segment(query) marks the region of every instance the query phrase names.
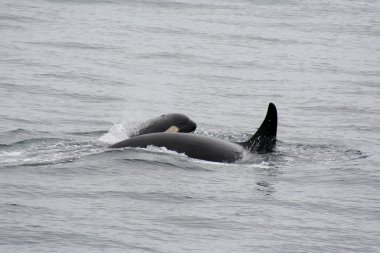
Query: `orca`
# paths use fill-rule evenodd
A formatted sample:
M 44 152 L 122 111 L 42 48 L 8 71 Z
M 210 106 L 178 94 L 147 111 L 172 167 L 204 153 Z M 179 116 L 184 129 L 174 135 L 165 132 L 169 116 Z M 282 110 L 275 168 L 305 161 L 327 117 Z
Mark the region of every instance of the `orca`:
M 146 148 L 149 146 L 163 147 L 169 150 L 183 153 L 189 157 L 197 159 L 215 162 L 232 163 L 242 159 L 245 153 L 248 152 L 264 153 L 273 151 L 276 145 L 277 133 L 277 111 L 276 106 L 272 103 L 270 103 L 264 120 L 259 128 L 251 138 L 244 142 L 239 142 L 235 143 L 213 137 L 196 135 L 185 133 L 178 133 L 158 132 L 145 134 L 137 136 L 131 138 L 117 143 L 110 146 L 110 148 L 136 147 L 141 148 Z
M 185 115 L 177 113 L 172 113 L 168 114 L 164 114 L 156 118 L 150 120 L 139 125 L 139 129 L 132 133 L 130 137 L 133 137 L 146 134 L 153 133 L 161 132 L 178 133 L 187 133 L 194 132 L 197 126 L 195 122 Z

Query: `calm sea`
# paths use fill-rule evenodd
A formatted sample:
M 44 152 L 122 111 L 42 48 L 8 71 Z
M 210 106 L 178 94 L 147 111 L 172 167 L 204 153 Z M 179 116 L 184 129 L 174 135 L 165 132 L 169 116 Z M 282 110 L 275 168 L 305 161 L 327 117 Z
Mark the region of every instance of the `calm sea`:
M 380 17 L 380 2 L 372 0 L 294 1 L 228 0 L 66 0 L 0 0 L 0 252 L 337 252 L 380 252 Z M 140 122 L 165 113 L 177 112 L 186 114 L 198 124 L 197 134 L 232 140 L 244 140 L 254 133 L 265 116 L 267 105 L 275 102 L 279 112 L 278 145 L 275 153 L 255 156 L 251 160 L 230 165 L 200 161 L 157 148 L 110 150 L 107 145 L 125 139 Z

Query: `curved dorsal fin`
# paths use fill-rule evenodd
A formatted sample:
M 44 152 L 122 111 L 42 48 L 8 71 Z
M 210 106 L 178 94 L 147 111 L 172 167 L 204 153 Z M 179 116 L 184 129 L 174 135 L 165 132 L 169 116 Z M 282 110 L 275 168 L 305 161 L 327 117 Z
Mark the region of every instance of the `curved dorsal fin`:
M 250 139 L 245 142 L 238 143 L 250 151 L 261 152 L 268 152 L 273 151 L 276 145 L 277 125 L 277 111 L 276 106 L 271 102 L 268 107 L 267 113 L 265 118 L 261 125 L 254 135 Z

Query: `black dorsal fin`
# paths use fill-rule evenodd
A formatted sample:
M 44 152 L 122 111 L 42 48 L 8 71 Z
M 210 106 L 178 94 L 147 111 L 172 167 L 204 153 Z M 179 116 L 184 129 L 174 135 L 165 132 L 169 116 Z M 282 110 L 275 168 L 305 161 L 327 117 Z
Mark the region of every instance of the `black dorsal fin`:
M 255 152 L 268 152 L 273 151 L 276 145 L 277 125 L 277 111 L 276 106 L 271 102 L 268 107 L 267 113 L 265 118 L 261 125 L 254 135 L 248 140 L 246 142 L 238 143 L 250 151 Z

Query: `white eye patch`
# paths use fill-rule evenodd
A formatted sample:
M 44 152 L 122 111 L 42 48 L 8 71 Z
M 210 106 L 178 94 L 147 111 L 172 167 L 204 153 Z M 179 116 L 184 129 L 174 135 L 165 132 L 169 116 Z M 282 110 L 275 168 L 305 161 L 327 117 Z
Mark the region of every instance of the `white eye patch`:
M 165 132 L 172 133 L 177 133 L 179 130 L 179 128 L 175 126 L 172 126 L 168 128 Z

